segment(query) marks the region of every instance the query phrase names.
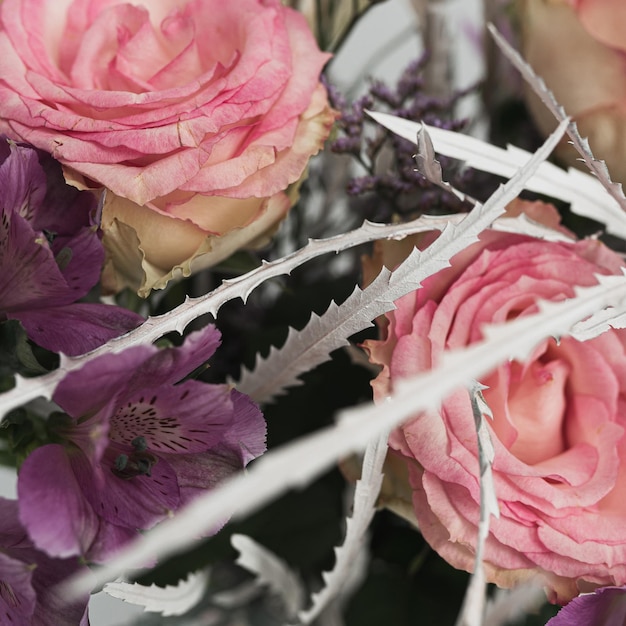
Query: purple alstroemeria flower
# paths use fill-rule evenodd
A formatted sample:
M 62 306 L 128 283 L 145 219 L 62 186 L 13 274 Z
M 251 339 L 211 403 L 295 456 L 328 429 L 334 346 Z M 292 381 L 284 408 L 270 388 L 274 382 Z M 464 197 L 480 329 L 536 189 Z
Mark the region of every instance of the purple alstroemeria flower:
M 194 380 L 179 381 L 207 360 L 220 343 L 220 333 L 214 326 L 189 335 L 181 348 L 158 349 L 154 346 L 138 346 L 116 354 L 107 354 L 90 361 L 81 369 L 70 372 L 57 387 L 52 399 L 68 414 L 57 430 L 61 443 L 48 444 L 36 449 L 27 457 L 19 471 L 18 484 L 20 518 L 37 547 L 56 557 L 82 556 L 94 562 L 102 561 L 141 529 L 149 528 L 191 500 L 199 492 L 209 489 L 265 451 L 265 423 L 261 412 L 249 398 L 226 385 L 207 384 Z
M 79 191 L 65 183 L 58 163 L 31 148 L 16 144 L 0 136 L 0 319 L 15 319 L 20 321 L 31 339 L 45 348 L 73 356 L 86 352 L 135 327 L 144 320 L 141 316 L 119 307 L 95 303 L 76 303 L 98 282 L 104 259 L 104 251 L 95 222 L 97 203 L 92 193 Z
M 611 586 L 600 588 L 591 593 L 581 595 L 575 598 L 562 608 L 557 615 L 549 620 L 545 626 L 624 626 L 626 622 L 626 587 L 618 587 Z
M 18 519 L 18 509 L 16 501 L 0 498 L 0 624 L 48 626 L 88 626 L 88 596 L 78 600 L 68 601 L 56 585 L 69 576 L 77 574 L 80 569 L 87 571 L 86 567 L 79 564 L 78 558 L 64 559 L 52 558 L 35 548 Z

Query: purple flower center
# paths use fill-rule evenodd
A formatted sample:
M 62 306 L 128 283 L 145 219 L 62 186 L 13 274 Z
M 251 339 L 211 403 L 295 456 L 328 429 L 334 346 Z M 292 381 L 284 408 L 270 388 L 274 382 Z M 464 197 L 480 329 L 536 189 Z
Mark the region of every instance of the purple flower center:
M 117 456 L 111 469 L 116 476 L 124 480 L 129 480 L 139 475 L 151 476 L 151 470 L 158 460 L 156 456 L 147 451 L 147 443 L 144 437 L 138 436 L 133 439 L 131 443 L 133 450 L 130 455 L 122 454 Z
M 140 433 L 147 446 L 156 452 L 173 453 L 184 453 L 189 452 L 190 444 L 203 442 L 204 438 L 209 432 L 208 428 L 193 429 L 185 428 L 178 417 L 160 407 L 157 395 L 150 396 L 146 395 L 130 401 L 119 407 L 110 421 L 109 438 L 115 442 L 135 446 L 134 442 Z

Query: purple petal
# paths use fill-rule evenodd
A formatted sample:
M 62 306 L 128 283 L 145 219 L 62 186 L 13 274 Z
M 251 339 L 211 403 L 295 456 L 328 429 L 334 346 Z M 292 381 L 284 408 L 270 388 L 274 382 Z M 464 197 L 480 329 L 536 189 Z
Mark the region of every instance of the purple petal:
M 67 413 L 76 418 L 99 411 L 103 407 L 113 398 L 120 397 L 122 405 L 147 388 L 151 389 L 179 381 L 210 357 L 220 343 L 220 332 L 211 325 L 198 332 L 191 334 L 181 348 L 171 348 L 160 350 L 154 346 L 137 346 L 116 354 L 106 354 L 87 363 L 83 368 L 69 373 L 57 387 L 53 398 Z
M 80 191 L 76 188 L 66 183 L 60 163 L 46 153 L 38 152 L 39 162 L 46 176 L 46 195 L 42 203 L 35 207 L 34 220 L 34 227 L 38 230 L 47 230 L 56 234 L 58 238 L 62 240 L 73 237 L 76 233 L 89 229 L 95 231 L 98 201 L 90 191 Z
M 135 529 L 119 526 L 102 521 L 99 532 L 90 548 L 87 556 L 89 560 L 95 563 L 101 563 L 106 561 L 113 557 L 124 545 L 133 539 L 137 538 L 138 533 Z M 148 562 L 144 563 L 142 567 L 153 567 L 156 563 L 156 559 L 153 559 Z
M 209 325 L 200 330 L 189 334 L 181 347 L 162 349 L 145 361 L 128 382 L 125 393 L 131 396 L 145 388 L 152 388 L 164 385 L 177 383 L 208 360 L 213 354 L 221 342 L 221 334 L 215 326 Z
M 86 567 L 80 565 L 78 559 L 52 559 L 34 547 L 18 518 L 18 505 L 17 501 L 0 498 L 0 624 L 8 623 L 2 607 L 6 608 L 6 599 L 10 589 L 12 593 L 20 592 L 25 598 L 22 609 L 27 612 L 21 615 L 21 619 L 10 624 L 30 624 L 44 626 L 51 624 L 58 626 L 75 626 L 79 624 L 88 626 L 87 610 L 88 594 L 78 600 L 70 602 L 59 591 L 57 584 L 67 577 L 76 573 L 81 568 L 87 571 Z M 12 573 L 17 572 L 19 580 L 25 570 L 28 574 L 21 585 Z
M 265 452 L 266 424 L 261 411 L 247 396 L 233 389 L 230 394 L 233 401 L 234 417 L 230 427 L 223 437 L 219 445 L 203 453 L 197 454 L 169 455 L 168 460 L 176 472 L 181 493 L 182 505 L 186 504 L 202 492 L 213 487 L 220 482 L 242 469 L 252 459 Z
M 265 420 L 262 413 L 256 404 L 246 395 L 232 389 L 231 396 L 233 403 L 235 416 L 231 427 L 223 439 L 224 443 L 239 451 L 243 465 L 247 465 L 251 460 L 263 454 L 266 450 L 266 435 L 267 429 Z
M 52 399 L 71 416 L 77 419 L 84 416 L 98 412 L 114 400 L 119 393 L 124 390 L 125 385 L 134 370 L 158 350 L 155 346 L 143 345 L 128 349 L 117 354 L 106 354 L 90 361 L 81 368 L 68 373 L 57 386 Z
M 29 338 L 48 350 L 74 356 L 85 353 L 134 328 L 145 320 L 139 315 L 126 309 L 117 306 L 93 303 L 77 303 L 40 310 L 20 311 L 7 317 L 19 320 L 24 327 Z
M 30 545 L 30 542 L 22 525 L 19 520 L 17 501 L 7 499 L 0 497 L 0 547 L 10 547 L 24 545 Z
M 113 471 L 116 460 L 121 453 L 131 456 L 133 450 L 128 446 L 119 446 L 111 445 L 106 451 L 99 466 L 81 475 L 81 487 L 86 498 L 97 513 L 105 522 L 134 530 L 150 528 L 179 507 L 180 499 L 178 483 L 175 472 L 167 462 L 161 458 L 157 458 L 156 462 L 151 468 L 150 475 L 137 475 L 126 479 L 118 477 Z M 75 471 L 82 468 L 75 467 Z
M 32 221 L 37 207 L 42 203 L 46 193 L 46 176 L 39 162 L 38 156 L 35 150 L 14 144 L 3 138 L 0 142 L 9 147 L 9 154 L 0 165 L 0 206 L 10 213 L 16 213 L 28 221 Z
M 58 584 L 71 575 L 76 575 L 81 568 L 87 574 L 88 568 L 79 564 L 78 558 L 68 559 L 53 559 L 33 548 L 27 549 L 9 550 L 10 555 L 28 564 L 33 573 L 31 583 L 37 599 L 32 622 L 28 624 L 44 626 L 52 625 L 57 626 L 88 626 L 88 608 L 89 594 L 85 594 L 82 598 L 69 601 L 66 594 L 60 591 Z
M 109 420 L 109 439 L 130 446 L 133 440 L 140 436 L 145 438 L 149 450 L 161 454 L 177 454 L 193 452 L 203 452 L 219 443 L 231 425 L 233 418 L 233 406 L 230 396 L 230 389 L 225 385 L 212 385 L 190 380 L 175 386 L 150 387 L 146 388 L 123 404 Z
M 218 446 L 213 450 L 200 454 L 172 455 L 168 460 L 177 475 L 181 496 L 181 506 L 186 505 L 196 497 L 242 469 L 243 465 L 236 452 L 225 446 Z
M 0 624 L 30 624 L 35 609 L 36 599 L 36 594 L 31 585 L 31 581 L 34 569 L 28 564 L 0 552 Z
M 626 622 L 626 587 L 604 587 L 597 590 L 593 593 L 581 595 L 574 599 L 561 609 L 558 614 L 547 622 L 546 626 L 623 626 Z
M 3 311 L 46 307 L 70 303 L 84 296 L 98 281 L 105 254 L 94 221 L 97 203 L 92 193 L 79 191 L 65 183 L 60 166 L 54 160 L 31 148 L 17 145 L 0 138 L 2 148 L 0 166 L 0 206 L 3 214 L 0 229 L 0 292 Z
M 75 475 L 66 450 L 59 444 L 49 444 L 34 450 L 26 459 L 21 467 L 18 477 L 18 494 L 19 516 L 35 545 L 49 555 L 59 557 L 86 555 L 99 529 L 99 521 L 91 507 L 84 497 Z M 72 460 L 85 458 L 80 450 L 74 449 L 72 453 Z M 84 459 L 83 466 L 89 468 L 89 464 Z
M 94 285 L 99 281 L 104 259 L 104 249 L 101 243 L 97 229 L 93 227 L 86 227 L 69 237 L 56 237 L 52 243 L 51 248 L 56 259 L 60 259 L 63 254 L 68 260 L 62 264 L 61 272 L 66 283 L 66 290 L 70 303 L 85 296 Z
M 71 302 L 73 298 L 68 295 L 67 285 L 46 243 L 37 243 L 41 236 L 36 233 L 25 219 L 16 213 L 11 213 L 0 207 L 0 300 L 3 312 L 27 309 L 31 307 L 50 306 Z

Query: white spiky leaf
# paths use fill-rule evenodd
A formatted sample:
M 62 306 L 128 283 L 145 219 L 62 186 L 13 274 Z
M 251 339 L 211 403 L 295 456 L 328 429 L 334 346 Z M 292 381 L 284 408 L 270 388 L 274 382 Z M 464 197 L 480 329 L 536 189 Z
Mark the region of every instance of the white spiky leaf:
M 425 127 L 433 142 L 435 151 L 449 157 L 462 160 L 467 163 L 470 167 L 508 178 L 514 175 L 528 159 L 531 153 L 510 145 L 503 149 L 476 138 L 461 133 L 428 126 L 389 114 L 380 112 L 368 111 L 370 116 L 387 129 L 417 145 L 418 135 Z M 605 223 L 607 231 L 626 239 L 626 215 L 615 198 L 615 193 L 608 193 L 600 180 L 576 169 L 564 170 L 549 162 L 544 162 L 533 176 L 527 180 L 525 188 L 570 203 L 572 212 Z
M 537 76 L 529 64 L 525 62 L 516 50 L 498 32 L 493 24 L 488 24 L 488 29 L 501 51 L 527 82 L 559 122 L 567 119 L 567 114 L 541 78 Z M 570 121 L 567 132 L 573 146 L 579 152 L 582 160 L 619 207 L 626 213 L 626 197 L 623 192 L 621 183 L 612 182 L 606 165 L 603 161 L 595 159 L 590 149 L 588 140 L 580 136 L 575 122 Z M 605 214 L 593 218 L 602 220 Z M 623 237 L 621 233 L 614 233 L 619 235 Z
M 294 617 L 304 604 L 305 593 L 299 576 L 291 570 L 287 564 L 270 551 L 248 536 L 234 533 L 231 537 L 231 544 L 239 553 L 236 563 L 257 576 L 258 584 L 266 585 L 282 600 L 289 618 Z
M 154 584 L 147 586 L 138 583 L 116 582 L 107 583 L 102 590 L 109 595 L 131 604 L 142 606 L 146 612 L 155 612 L 165 616 L 183 615 L 196 605 L 202 598 L 206 590 L 208 575 L 205 571 L 193 572 L 188 577 L 177 584 L 160 587 Z
M 356 482 L 352 516 L 346 521 L 346 535 L 343 544 L 335 550 L 335 564 L 332 570 L 323 574 L 325 586 L 321 591 L 313 595 L 311 607 L 305 611 L 301 611 L 298 616 L 302 624 L 311 624 L 330 603 L 336 597 L 340 595 L 346 584 L 354 577 L 354 566 L 363 552 L 367 531 L 376 510 L 376 503 L 382 485 L 383 475 L 382 470 L 387 451 L 387 433 L 385 432 L 368 444 L 364 454 L 361 478 Z
M 333 302 L 321 317 L 314 313 L 305 327 L 300 331 L 290 328 L 287 338 L 281 348 L 272 347 L 267 357 L 257 356 L 253 370 L 244 369 L 236 385 L 239 391 L 247 394 L 259 403 L 268 403 L 291 387 L 301 384 L 300 376 L 329 359 L 332 351 L 347 345 L 347 338 L 371 325 L 374 318 L 393 309 L 392 301 L 416 288 L 425 275 L 397 285 L 392 292 L 388 287 L 388 276 L 384 274 L 362 291 L 357 287 L 349 298 L 340 305 Z M 572 241 L 560 232 L 535 223 L 523 214 L 517 217 L 497 219 L 493 224 L 493 229 L 558 241 Z M 449 216 L 434 218 L 426 216 L 421 218 L 425 230 L 440 230 L 450 223 L 460 223 L 466 214 L 456 214 Z M 424 272 L 423 265 L 420 272 Z
M 477 433 L 480 494 L 480 510 L 473 571 L 456 624 L 458 626 L 481 626 L 483 621 L 485 602 L 486 581 L 483 566 L 483 558 L 485 543 L 488 536 L 491 516 L 499 518 L 499 510 L 493 477 L 492 468 L 495 452 L 488 428 L 482 416 L 493 418 L 492 411 L 486 402 L 482 393 L 485 387 L 481 384 L 475 381 L 470 384 L 469 389 L 472 409 Z

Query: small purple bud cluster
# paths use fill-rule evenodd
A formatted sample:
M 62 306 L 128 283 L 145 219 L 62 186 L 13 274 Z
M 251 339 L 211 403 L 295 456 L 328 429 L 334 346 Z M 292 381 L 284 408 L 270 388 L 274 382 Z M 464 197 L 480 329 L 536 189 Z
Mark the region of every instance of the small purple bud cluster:
M 393 88 L 380 81 L 372 81 L 369 92 L 350 104 L 334 85 L 328 85 L 329 97 L 333 107 L 342 113 L 337 125 L 341 135 L 330 145 L 333 152 L 352 156 L 367 173 L 348 180 L 347 191 L 350 196 L 359 197 L 359 209 L 369 219 L 377 221 L 389 221 L 393 215 L 412 215 L 430 212 L 449 213 L 467 209 L 461 201 L 429 182 L 416 170 L 415 145 L 376 126 L 365 114 L 365 109 L 381 110 L 410 120 L 424 122 L 429 125 L 456 131 L 464 128 L 465 122 L 451 120 L 451 114 L 455 104 L 464 93 L 456 93 L 448 98 L 435 98 L 425 93 L 422 72 L 428 60 L 425 54 L 408 65 Z M 465 190 L 472 181 L 472 176 L 447 159 L 440 159 L 450 183 Z

